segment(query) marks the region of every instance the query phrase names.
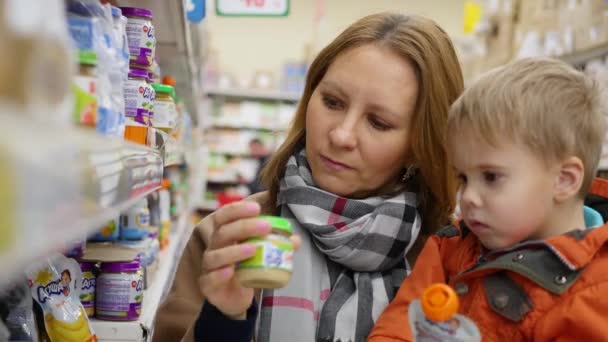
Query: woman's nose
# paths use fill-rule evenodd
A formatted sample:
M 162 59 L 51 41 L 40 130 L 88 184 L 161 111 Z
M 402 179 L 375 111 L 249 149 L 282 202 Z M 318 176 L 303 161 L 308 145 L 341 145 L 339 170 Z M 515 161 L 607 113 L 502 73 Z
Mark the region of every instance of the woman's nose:
M 342 118 L 342 121 L 337 124 L 330 132 L 330 139 L 331 143 L 337 147 L 346 149 L 351 150 L 357 147 L 357 136 L 356 132 L 357 120 L 352 115 L 348 114 Z

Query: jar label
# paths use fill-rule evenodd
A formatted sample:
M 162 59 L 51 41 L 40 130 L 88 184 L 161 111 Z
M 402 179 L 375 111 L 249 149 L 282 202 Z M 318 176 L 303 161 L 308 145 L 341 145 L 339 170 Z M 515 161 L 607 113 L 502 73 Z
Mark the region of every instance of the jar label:
M 137 64 L 147 66 L 152 65 L 154 54 L 156 43 L 154 28 L 151 21 L 149 20 L 133 18 L 129 18 L 127 23 L 126 30 L 128 41 L 130 59 Z
M 154 127 L 174 129 L 176 125 L 177 115 L 176 107 L 174 103 L 170 101 L 155 101 L 154 106 L 154 116 L 152 120 Z
M 293 244 L 289 238 L 280 235 L 272 234 L 263 239 L 253 239 L 246 241 L 255 245 L 256 245 L 256 252 L 253 257 L 242 262 L 238 265 L 237 269 L 270 268 L 279 269 L 291 272 L 293 268 L 293 259 L 294 253 Z
M 150 125 L 150 114 L 154 109 L 155 90 L 146 82 L 135 80 L 129 80 L 125 82 L 124 90 L 125 102 L 125 117 L 141 124 L 148 126 Z
M 94 275 L 91 271 L 82 272 L 82 277 L 83 275 L 81 286 L 80 300 L 88 315 L 92 315 L 94 312 L 95 297 L 96 289 L 96 279 Z
M 143 297 L 143 279 L 141 271 L 133 273 L 102 273 L 97 279 L 96 315 L 101 318 L 120 320 L 135 320 L 140 316 Z

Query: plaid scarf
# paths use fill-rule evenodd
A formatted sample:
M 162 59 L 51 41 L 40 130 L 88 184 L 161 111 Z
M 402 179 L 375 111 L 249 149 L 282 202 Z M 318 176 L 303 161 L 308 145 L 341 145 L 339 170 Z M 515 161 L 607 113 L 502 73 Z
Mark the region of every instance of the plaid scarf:
M 393 297 L 410 270 L 404 256 L 416 239 L 420 229 L 420 218 L 416 209 L 416 197 L 414 193 L 405 192 L 391 198 L 345 199 L 315 187 L 304 150 L 289 159 L 281 185 L 278 200 L 281 216 L 290 219 L 294 227 L 294 233 L 302 236 L 302 245 L 294 260 L 294 271 L 289 285 L 283 289 L 262 291 L 261 312 L 257 337 L 259 342 L 284 342 L 343 341 L 364 342 L 374 323 Z

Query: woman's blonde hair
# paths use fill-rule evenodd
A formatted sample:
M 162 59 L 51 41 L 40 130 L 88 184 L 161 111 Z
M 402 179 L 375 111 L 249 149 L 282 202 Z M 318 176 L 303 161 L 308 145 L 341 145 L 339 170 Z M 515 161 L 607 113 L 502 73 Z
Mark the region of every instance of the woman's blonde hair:
M 413 66 L 417 75 L 419 90 L 413 122 L 411 143 L 413 156 L 403 156 L 414 163 L 418 169 L 416 176 L 407 183 L 408 189 L 417 192 L 420 199 L 419 209 L 424 222 L 420 241 L 448 222 L 455 205 L 456 182 L 447 161 L 446 138 L 447 117 L 450 106 L 463 91 L 463 80 L 460 66 L 450 38 L 434 21 L 420 16 L 391 13 L 380 13 L 367 16 L 355 22 L 319 53 L 309 68 L 304 91 L 286 139 L 265 167 L 261 176 L 262 181 L 269 190 L 270 203 L 276 204 L 280 180 L 283 176 L 288 158 L 305 147 L 305 128 L 307 106 L 311 96 L 330 66 L 340 54 L 347 50 L 367 44 L 375 44 L 390 48 Z M 399 178 L 387 186 L 380 189 L 378 195 L 387 195 L 404 189 L 405 185 Z

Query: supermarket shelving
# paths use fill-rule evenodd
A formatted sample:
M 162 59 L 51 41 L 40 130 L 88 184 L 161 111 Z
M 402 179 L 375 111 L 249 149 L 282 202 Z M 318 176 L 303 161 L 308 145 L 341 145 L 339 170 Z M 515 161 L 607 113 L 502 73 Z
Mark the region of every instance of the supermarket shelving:
M 217 124 L 213 124 L 208 128 L 212 129 L 229 130 L 250 130 L 268 132 L 283 131 L 287 128 L 283 127 L 273 127 L 251 126 L 239 126 L 235 125 Z
M 608 44 L 603 44 L 591 48 L 575 52 L 558 57 L 560 59 L 567 63 L 577 67 L 582 66 L 586 63 L 594 59 L 603 57 L 608 56 Z
M 0 189 L 0 206 L 2 241 L 0 245 L 0 272 L 5 275 L 0 278 L 0 285 L 7 284 L 27 266 L 51 253 L 64 250 L 70 243 L 83 238 L 96 231 L 111 219 L 160 187 L 163 171 L 163 163 L 160 153 L 150 148 L 114 139 L 98 136 L 94 131 L 69 127 L 55 128 L 33 124 L 30 119 L 2 113 L 3 133 L 0 137 L 0 174 L 3 180 Z
M 294 102 L 298 102 L 301 96 L 301 94 L 294 92 L 279 91 L 275 90 L 253 89 L 224 88 L 210 88 L 205 90 L 205 94 L 209 96 L 240 98 L 257 100 L 274 101 Z
M 166 250 L 161 252 L 159 268 L 153 281 L 147 290 L 144 291 L 144 296 L 142 304 L 142 311 L 140 317 L 137 321 L 125 322 L 104 321 L 95 319 L 91 319 L 93 328 L 100 342 L 113 342 L 117 341 L 128 342 L 134 342 L 147 341 L 151 338 L 154 328 L 154 321 L 157 310 L 168 292 L 170 285 L 173 281 L 179 258 L 187 242 L 192 231 L 193 225 L 189 224 L 190 220 L 187 210 L 178 220 L 176 230 L 170 236 L 170 243 Z

